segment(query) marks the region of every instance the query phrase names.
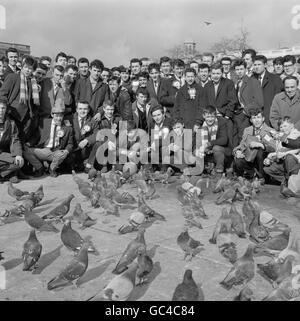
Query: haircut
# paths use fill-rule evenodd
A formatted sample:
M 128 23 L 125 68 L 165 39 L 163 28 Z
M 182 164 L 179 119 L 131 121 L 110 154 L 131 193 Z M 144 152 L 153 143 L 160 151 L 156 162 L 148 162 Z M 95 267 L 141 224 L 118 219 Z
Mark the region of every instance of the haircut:
M 14 53 L 16 53 L 19 57 L 19 52 L 16 48 L 10 47 L 5 51 L 5 53 L 7 57 L 9 52 Z
M 277 58 L 273 59 L 273 65 L 274 65 L 278 64 L 283 65 L 283 57 L 279 56 L 280 57 L 275 57 Z
M 198 65 L 199 67 L 199 63 L 197 61 L 193 60 L 189 63 L 189 66 L 193 63 Z
M 67 59 L 67 55 L 63 52 L 59 52 L 56 56 L 55 61 L 56 63 L 58 61 L 59 57 L 63 57 Z
M 158 105 L 153 106 L 151 109 L 151 114 L 152 116 L 154 112 L 159 110 L 163 113 L 161 114 L 164 114 L 164 110 L 163 106 L 162 106 L 158 104 Z
M 1 55 L 0 60 L 4 65 L 4 63 L 8 63 L 9 61 L 7 57 L 6 56 L 2 56 Z
M 180 117 L 172 119 L 171 124 L 172 128 L 173 127 L 177 124 L 182 124 L 184 127 L 184 123 L 183 118 Z
M 104 70 L 104 65 L 102 61 L 97 59 L 96 59 L 92 61 L 90 65 L 90 69 L 94 68 L 93 67 L 102 71 Z
M 174 68 L 175 66 L 179 67 L 183 67 L 184 69 L 185 65 L 185 64 L 183 60 L 179 59 L 175 59 L 173 62 L 173 64 Z
M 257 55 L 254 57 L 254 61 L 260 61 L 264 63 L 265 65 L 267 62 L 267 58 L 263 55 Z
M 170 62 L 171 65 L 171 58 L 166 56 L 164 56 L 160 58 L 160 60 L 159 64 L 161 65 L 163 63 Z
M 210 70 L 210 69 L 209 65 L 205 63 L 201 63 L 200 65 L 199 63 L 199 70 L 202 69 L 206 69 L 207 68 L 209 72 Z
M 211 70 L 217 70 L 220 69 L 223 73 L 223 67 L 221 63 L 215 63 L 211 66 Z
M 80 63 L 87 63 L 89 66 L 89 61 L 86 57 L 82 57 L 78 59 L 77 65 L 79 66 Z
M 121 81 L 121 79 L 119 77 L 115 76 L 111 76 L 108 80 L 108 83 L 112 81 L 116 81 L 119 85 Z
M 120 72 L 120 67 L 113 67 L 112 69 L 111 67 L 111 72 L 115 72 L 116 71 Z
M 142 61 L 140 59 L 136 58 L 132 58 L 130 61 L 130 65 L 132 65 L 132 63 L 139 63 L 140 67 L 142 65 Z
M 65 69 L 66 73 L 69 69 L 75 70 L 74 71 L 78 72 L 78 67 L 76 65 L 70 64 L 71 65 L 67 65 Z
M 37 61 L 31 56 L 27 56 L 23 59 L 22 63 L 22 67 L 26 65 L 34 68 L 32 69 L 35 70 L 36 70 L 37 66 Z
M 233 64 L 233 68 L 240 66 L 244 66 L 245 68 L 247 67 L 247 63 L 242 59 L 237 59 Z
M 150 61 L 150 59 L 146 57 L 144 57 L 140 59 L 142 61 L 140 62 L 146 61 Z
M 191 68 L 189 67 L 185 69 L 185 74 L 190 73 L 192 72 L 195 76 L 196 74 L 196 72 L 194 68 Z
M 79 103 L 80 104 L 88 105 L 88 107 L 90 107 L 89 102 L 85 100 L 82 99 L 78 101 L 77 104 L 77 108 Z
M 242 52 L 242 59 L 244 58 L 246 54 L 250 54 L 253 62 L 254 60 L 254 58 L 257 54 L 255 50 L 250 48 L 245 50 Z
M 38 63 L 37 64 L 37 68 L 35 69 L 39 69 L 38 68 L 43 70 L 47 72 L 48 71 L 48 67 L 44 64 L 40 62 Z
M 288 76 L 284 78 L 283 81 L 284 86 L 287 80 L 295 80 L 298 86 L 299 82 L 299 79 L 297 77 L 293 76 Z
M 115 108 L 115 104 L 110 100 L 105 100 L 103 104 L 103 108 L 110 107 L 111 107 Z
M 60 65 L 56 65 L 55 64 L 54 69 L 57 69 L 59 72 L 64 73 L 64 67 Z
M 110 75 L 111 71 L 109 68 L 105 67 L 102 69 L 102 72 L 105 71 L 107 71 Z
M 248 109 L 249 107 L 249 113 L 250 119 L 252 116 L 256 116 L 260 114 L 264 117 L 262 109 L 255 105 L 249 104 Z
M 41 62 L 45 60 L 51 63 L 52 61 L 52 59 L 48 56 L 41 56 L 39 60 Z
M 125 73 L 129 73 L 129 68 L 124 67 L 126 66 L 121 65 L 120 67 L 119 65 L 119 69 L 120 73 L 125 72 Z
M 139 79 L 140 78 L 142 77 L 143 78 L 149 79 L 149 73 L 145 71 L 142 71 L 144 72 L 141 72 L 137 75 Z
M 143 88 L 139 87 L 136 92 L 136 96 L 139 96 L 137 95 L 142 94 L 148 97 L 149 97 L 149 93 L 147 89 L 145 88 Z
M 286 62 L 292 62 L 292 64 L 295 64 L 296 62 L 296 58 L 292 55 L 285 55 L 283 58 L 283 64 Z
M 229 57 L 222 57 L 222 60 L 221 58 L 220 62 L 222 65 L 223 61 L 229 61 L 231 65 L 232 61 L 233 60 Z
M 152 70 L 155 69 L 159 72 L 160 71 L 160 67 L 159 64 L 155 63 L 151 63 L 148 67 L 149 72 L 150 74 Z
M 68 56 L 67 57 L 67 61 L 72 58 L 75 60 L 75 65 L 77 60 L 74 56 L 70 55 Z
M 294 124 L 294 123 L 291 118 L 292 117 L 287 116 L 283 116 L 285 117 L 279 119 L 278 121 L 278 125 L 279 127 L 285 122 L 289 123 L 290 124 Z
M 216 116 L 217 111 L 215 107 L 211 105 L 207 105 L 203 110 L 203 115 L 206 114 L 215 114 Z
M 202 58 L 202 60 L 204 56 L 208 57 L 206 56 L 212 57 L 212 60 L 214 60 L 214 55 L 210 52 L 205 52 L 204 54 L 203 52 Z

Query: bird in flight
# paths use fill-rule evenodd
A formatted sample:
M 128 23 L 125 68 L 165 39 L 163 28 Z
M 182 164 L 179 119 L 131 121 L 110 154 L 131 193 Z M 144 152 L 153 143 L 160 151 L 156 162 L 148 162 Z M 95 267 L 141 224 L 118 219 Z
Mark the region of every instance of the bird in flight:
M 205 21 L 203 22 L 208 26 L 212 24 L 211 22 Z

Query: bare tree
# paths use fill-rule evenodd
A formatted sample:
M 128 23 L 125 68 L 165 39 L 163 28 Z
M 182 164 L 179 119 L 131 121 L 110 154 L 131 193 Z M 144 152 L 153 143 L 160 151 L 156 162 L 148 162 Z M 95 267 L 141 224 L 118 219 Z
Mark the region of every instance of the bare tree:
M 185 57 L 185 49 L 184 45 L 175 45 L 175 46 L 167 50 L 167 53 L 170 58 L 175 59 L 181 59 Z

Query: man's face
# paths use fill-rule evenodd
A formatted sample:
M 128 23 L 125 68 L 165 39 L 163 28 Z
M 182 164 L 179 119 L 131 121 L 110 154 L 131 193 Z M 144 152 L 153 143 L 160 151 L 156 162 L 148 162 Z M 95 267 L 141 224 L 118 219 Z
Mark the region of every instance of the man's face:
M 165 62 L 161 63 L 161 72 L 166 75 L 169 75 L 171 71 L 171 66 L 170 62 Z
M 209 76 L 209 72 L 208 68 L 204 68 L 199 70 L 199 74 L 198 74 L 200 78 L 200 79 L 202 82 L 206 82 L 208 80 Z
M 67 58 L 60 56 L 59 56 L 57 60 L 56 64 L 59 65 L 63 66 L 65 68 L 67 64 Z
M 51 65 L 50 61 L 46 60 L 42 60 L 41 63 L 45 65 L 46 67 L 47 65 L 48 71 L 50 69 Z
M 256 128 L 260 128 L 264 121 L 264 118 L 262 114 L 260 112 L 259 114 L 251 116 L 251 121 L 254 127 Z
M 288 62 L 284 62 L 283 67 L 285 74 L 289 76 L 290 76 L 291 74 L 292 76 L 295 71 L 295 64 L 294 64 L 290 61 L 286 61 Z
M 101 74 L 101 70 L 100 69 L 95 67 L 94 65 L 91 69 L 90 67 L 90 76 L 94 81 L 98 81 L 98 78 L 99 80 Z
M 163 122 L 164 115 L 162 111 L 161 110 L 157 110 L 152 113 L 152 117 L 156 124 L 161 124 L 162 120 Z
M 7 57 L 9 61 L 9 65 L 14 66 L 16 66 L 18 59 L 18 54 L 13 52 L 8 52 L 7 55 Z
M 292 79 L 287 79 L 289 80 L 286 80 L 284 84 L 284 88 L 286 93 L 289 98 L 293 98 L 295 96 L 297 89 L 297 84 L 296 80 Z
M 0 77 L 3 76 L 7 68 L 7 63 L 5 62 L 0 61 Z
M 113 118 L 112 117 L 114 113 L 114 106 L 107 106 L 103 108 L 105 117 L 109 118 Z
M 89 66 L 87 62 L 86 62 L 79 63 L 79 67 L 78 65 L 80 75 L 85 76 L 87 76 L 88 72 Z
M 222 63 L 223 68 L 223 72 L 226 74 L 228 74 L 230 71 L 231 64 L 230 61 L 226 60 L 223 60 Z
M 59 125 L 60 126 L 62 122 L 64 115 L 63 113 L 54 113 L 53 115 L 52 113 L 53 120 L 55 125 Z
M 279 63 L 275 63 L 277 64 L 274 64 L 274 70 L 276 74 L 281 75 L 283 72 L 283 65 Z
M 77 108 L 76 110 L 78 115 L 82 118 L 86 118 L 88 114 L 89 110 L 89 106 L 88 104 L 78 103 Z
M 26 64 L 22 67 L 22 70 L 23 74 L 27 77 L 31 76 L 33 72 L 33 66 L 30 66 Z
M 140 77 L 138 78 L 139 82 L 139 87 L 144 88 L 146 88 L 148 79 L 143 77 Z
M 255 73 L 260 75 L 261 74 L 265 71 L 266 66 L 263 62 L 259 60 L 255 60 L 254 62 L 253 69 L 254 67 L 254 71 Z
M 211 78 L 214 83 L 219 83 L 219 82 L 222 77 L 222 70 L 220 69 L 212 69 L 211 74 Z
M 108 81 L 109 76 L 109 72 L 105 70 L 103 72 L 102 70 L 101 77 L 104 83 L 107 83 Z
M 197 75 L 199 71 L 199 67 L 198 63 L 191 63 L 190 65 L 191 69 L 192 67 L 195 71 Z
M 246 72 L 246 67 L 245 69 L 244 65 L 239 65 L 241 66 L 236 66 L 235 68 L 235 72 L 238 78 L 238 79 L 242 79 L 245 76 Z
M 284 121 L 280 126 L 280 131 L 287 135 L 289 135 L 294 127 L 294 124 L 286 121 Z
M 188 85 L 192 85 L 195 81 L 195 74 L 192 72 L 188 72 L 185 74 L 185 78 Z
M 148 98 L 148 96 L 141 93 L 139 93 L 136 98 L 138 103 L 143 106 L 147 104 L 146 103 Z
M 136 134 L 137 130 L 138 129 L 133 129 L 129 131 L 128 130 L 127 135 L 129 139 L 133 139 Z
M 216 115 L 214 112 L 213 114 L 209 113 L 203 113 L 203 117 L 205 121 L 208 126 L 212 126 L 214 123 L 216 119 Z
M 244 58 L 243 58 L 247 65 L 247 68 L 250 69 L 252 67 L 253 63 L 252 59 L 251 54 L 247 53 L 248 54 L 245 54 Z
M 0 122 L 3 123 L 5 116 L 5 112 L 6 114 L 7 107 L 5 103 L 0 103 Z
M 40 83 L 46 76 L 46 71 L 40 68 L 38 68 L 33 72 L 35 73 L 33 73 L 35 77 L 37 82 Z
M 173 129 L 176 135 L 181 136 L 183 132 L 184 128 L 183 124 L 179 123 L 175 123 L 177 124 L 174 124 Z
M 141 70 L 141 66 L 140 66 L 139 62 L 135 62 L 131 63 L 131 71 L 133 75 L 135 75 L 139 74 Z
M 117 81 L 116 80 L 113 80 L 109 81 L 109 86 L 110 90 L 112 93 L 116 93 L 119 87 L 119 85 Z
M 77 71 L 73 70 L 74 69 L 69 68 L 67 72 L 68 77 L 69 76 L 71 81 L 74 82 L 77 76 Z
M 184 68 L 185 67 L 181 66 L 175 65 L 174 68 L 174 74 L 179 78 L 181 78 L 183 76 Z
M 73 57 L 69 58 L 68 63 L 68 65 L 75 65 L 76 63 L 75 58 L 71 58 Z
M 150 61 L 142 61 L 141 71 L 147 71 L 148 73 L 148 67 L 150 63 Z
M 203 56 L 202 61 L 202 62 L 208 64 L 211 68 L 211 66 L 213 62 L 213 57 L 211 56 Z
M 122 72 L 121 72 L 120 76 L 122 81 L 125 82 L 127 82 L 129 78 L 129 76 L 130 76 L 128 72 L 124 71 Z
M 63 72 L 60 72 L 58 69 L 54 68 L 53 75 L 53 80 L 55 84 L 59 84 L 61 79 L 63 78 Z
M 120 78 L 120 72 L 118 70 L 114 70 L 112 74 L 114 76 Z
M 151 79 L 154 81 L 158 81 L 159 77 L 159 70 L 158 70 L 154 68 L 150 71 L 150 75 L 149 73 Z

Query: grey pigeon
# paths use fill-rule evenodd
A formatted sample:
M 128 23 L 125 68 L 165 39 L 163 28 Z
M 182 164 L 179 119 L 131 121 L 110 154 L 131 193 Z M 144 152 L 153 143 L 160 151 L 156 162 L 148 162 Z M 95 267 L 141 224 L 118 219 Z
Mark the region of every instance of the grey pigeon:
M 253 291 L 247 286 L 245 286 L 240 292 L 233 300 L 234 301 L 251 301 L 253 297 Z
M 44 197 L 43 185 L 40 185 L 38 189 L 34 192 L 33 198 L 35 203 L 35 206 L 39 204 L 42 200 Z
M 196 240 L 195 240 L 189 235 L 188 230 L 186 227 L 182 230 L 184 231 L 177 237 L 177 243 L 180 248 L 184 251 L 184 260 L 188 257 L 190 257 L 189 261 L 190 260 L 199 252 L 199 246 L 203 246 L 203 245 L 200 241 Z
M 62 242 L 68 249 L 73 251 L 76 253 L 79 251 L 82 246 L 83 242 L 84 244 L 84 240 L 80 235 L 80 234 L 71 227 L 71 221 L 68 219 L 66 219 L 63 226 L 61 233 L 61 238 Z M 93 253 L 98 254 L 98 252 L 91 242 L 89 242 L 90 246 L 88 247 L 88 251 Z
M 25 214 L 25 220 L 29 226 L 36 229 L 40 231 L 40 232 L 45 231 L 58 233 L 60 231 L 55 227 L 53 226 L 51 222 L 47 222 L 37 215 L 30 211 L 25 211 L 24 216 Z
M 242 217 L 237 210 L 233 202 L 232 204 L 229 213 L 230 219 L 231 217 L 232 227 L 233 231 L 241 238 L 245 238 L 246 236 L 243 218 Z
M 35 229 L 31 229 L 29 237 L 28 240 L 24 243 L 22 255 L 23 261 L 23 271 L 30 271 L 32 267 L 34 270 L 37 266 L 37 263 L 41 255 L 42 249 L 42 245 L 38 240 L 36 236 Z
M 140 281 L 136 284 L 139 285 L 145 283 L 145 277 L 152 271 L 153 267 L 153 262 L 151 258 L 147 255 L 145 248 L 141 247 L 142 248 L 138 249 L 138 255 L 137 259 L 138 265 L 138 269 L 136 275 L 139 280 Z
M 95 208 L 100 205 L 98 203 L 98 202 L 101 195 L 101 194 L 97 189 L 96 184 L 94 184 L 91 191 L 90 196 L 90 198 L 91 206 Z
M 153 220 L 157 220 L 166 221 L 165 217 L 161 214 L 152 209 L 145 201 L 143 196 L 141 192 L 139 195 L 138 193 L 138 210 L 145 215 L 146 220 L 152 221 Z
M 280 234 L 275 236 L 257 245 L 258 248 L 263 248 L 275 251 L 281 251 L 285 249 L 288 245 L 289 241 L 290 230 L 289 228 L 285 230 Z
M 23 191 L 14 187 L 12 183 L 9 180 L 8 185 L 8 193 L 9 195 L 17 200 L 20 200 L 23 196 L 28 195 L 29 195 L 29 192 L 27 191 Z
M 88 267 L 88 249 L 90 246 L 89 240 L 85 240 L 82 245 L 78 253 L 60 273 L 56 277 L 49 281 L 47 286 L 48 290 L 52 290 L 56 288 L 62 287 L 74 282 L 76 280 L 83 276 L 86 271 Z
M 253 219 L 249 227 L 250 240 L 254 241 L 256 243 L 260 243 L 265 241 L 269 239 L 270 237 L 269 233 L 266 227 L 263 226 L 260 222 L 260 210 L 257 203 L 250 202 L 250 205 L 253 209 Z
M 192 270 L 188 269 L 187 269 L 184 274 L 183 281 L 182 283 L 178 284 L 174 292 L 173 296 L 172 301 L 198 301 L 199 297 L 199 289 L 192 276 Z
M 144 228 L 140 228 L 135 239 L 130 242 L 126 248 L 116 266 L 112 272 L 112 273 L 116 274 L 120 274 L 128 268 L 129 264 L 133 262 L 136 258 L 138 254 L 140 248 L 142 248 L 146 249 L 146 245 L 144 236 L 145 230 Z
M 53 219 L 57 220 L 61 219 L 69 212 L 71 200 L 75 197 L 73 196 L 75 195 L 71 194 L 57 206 L 47 214 L 42 217 L 44 219 Z
M 226 226 L 227 231 L 230 231 L 231 233 L 232 227 L 232 222 L 231 218 L 228 213 L 226 209 L 227 208 L 222 208 L 222 212 L 220 217 L 216 223 L 213 233 L 212 237 L 209 240 L 210 243 L 215 244 L 216 244 L 217 237 L 219 234 L 223 225 Z
M 78 222 L 81 226 L 81 229 L 95 225 L 97 221 L 97 219 L 93 219 L 84 212 L 81 207 L 80 203 L 77 203 L 75 206 L 72 216 L 69 217 L 69 219 L 73 219 Z
M 249 232 L 249 228 L 251 223 L 252 223 L 254 216 L 253 208 L 250 204 L 250 198 L 246 198 L 244 201 L 243 205 L 242 210 L 244 217 L 244 221 L 246 225 L 246 231 Z

